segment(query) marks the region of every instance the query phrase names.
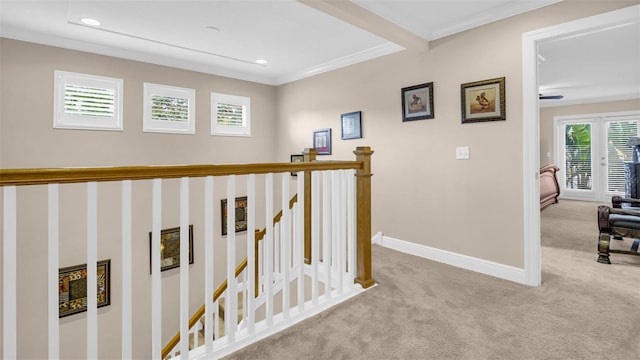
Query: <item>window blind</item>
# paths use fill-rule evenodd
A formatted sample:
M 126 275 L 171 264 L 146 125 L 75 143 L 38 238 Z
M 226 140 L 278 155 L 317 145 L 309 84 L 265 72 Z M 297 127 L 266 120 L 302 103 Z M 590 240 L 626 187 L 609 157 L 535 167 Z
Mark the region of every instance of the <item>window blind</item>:
M 72 115 L 106 117 L 115 117 L 115 91 L 112 89 L 99 88 L 70 84 L 65 84 L 64 99 L 64 113 Z
M 246 107 L 242 105 L 231 104 L 225 103 L 217 103 L 217 125 L 234 126 L 238 126 L 242 127 L 246 126 Z
M 151 119 L 155 121 L 166 121 L 189 122 L 189 100 L 185 98 L 170 97 L 166 96 L 153 95 L 151 98 L 152 103 L 151 106 Z

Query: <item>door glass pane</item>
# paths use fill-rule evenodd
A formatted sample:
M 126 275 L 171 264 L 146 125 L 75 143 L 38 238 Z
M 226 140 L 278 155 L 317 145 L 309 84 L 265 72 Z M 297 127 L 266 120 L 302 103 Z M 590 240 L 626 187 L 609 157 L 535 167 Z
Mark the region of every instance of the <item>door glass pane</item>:
M 583 123 L 566 124 L 564 128 L 565 140 L 565 189 L 592 190 L 592 157 L 591 134 L 591 124 Z
M 625 192 L 624 165 L 624 161 L 632 161 L 632 148 L 626 145 L 630 137 L 637 136 L 638 132 L 638 125 L 636 120 L 630 121 L 615 121 L 607 122 L 606 130 L 607 134 L 607 190 L 611 192 Z

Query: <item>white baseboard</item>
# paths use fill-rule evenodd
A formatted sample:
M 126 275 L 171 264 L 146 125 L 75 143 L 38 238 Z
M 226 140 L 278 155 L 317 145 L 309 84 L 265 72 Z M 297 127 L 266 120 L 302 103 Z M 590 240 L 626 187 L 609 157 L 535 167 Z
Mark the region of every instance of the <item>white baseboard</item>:
M 503 279 L 527 285 L 525 273 L 524 269 L 510 266 L 452 252 L 385 236 L 380 231 L 372 237 L 372 243 L 391 249 L 412 255 L 473 271 Z

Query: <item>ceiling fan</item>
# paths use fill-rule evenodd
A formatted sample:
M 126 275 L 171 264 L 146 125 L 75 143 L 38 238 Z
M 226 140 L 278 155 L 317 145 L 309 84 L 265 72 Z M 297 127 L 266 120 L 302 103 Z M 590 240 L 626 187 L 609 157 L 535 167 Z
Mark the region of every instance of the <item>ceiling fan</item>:
M 556 100 L 563 99 L 564 96 L 562 95 L 547 95 L 539 94 L 539 99 L 544 100 Z

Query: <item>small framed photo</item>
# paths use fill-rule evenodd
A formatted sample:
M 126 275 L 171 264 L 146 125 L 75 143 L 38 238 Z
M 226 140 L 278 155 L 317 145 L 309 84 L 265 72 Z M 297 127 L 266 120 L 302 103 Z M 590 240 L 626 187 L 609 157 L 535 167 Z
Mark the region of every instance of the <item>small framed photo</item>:
M 293 163 L 300 163 L 304 162 L 304 155 L 300 154 L 294 154 L 290 155 L 290 162 Z M 291 176 L 297 176 L 297 173 L 295 172 L 291 172 Z
M 87 264 L 72 266 L 59 269 L 59 318 L 82 312 L 87 311 Z M 110 259 L 97 262 L 97 308 L 110 305 Z
M 361 111 L 357 111 L 344 114 L 341 114 L 341 140 L 353 139 L 357 139 L 362 138 L 361 119 Z
M 461 109 L 462 123 L 484 122 L 491 121 L 506 120 L 505 89 L 505 77 L 492 79 L 462 84 L 461 85 Z
M 161 259 L 161 271 L 172 269 L 180 266 L 180 227 L 161 230 L 160 241 Z M 193 253 L 193 225 L 189 225 L 189 233 L 188 237 L 189 245 L 189 264 L 193 264 L 194 260 Z M 151 254 L 152 240 L 152 234 L 150 231 L 149 236 L 150 255 Z M 150 269 L 151 267 L 151 256 L 150 258 Z
M 331 129 L 330 128 L 326 129 L 317 130 L 313 131 L 313 146 L 317 151 L 317 155 L 331 155 Z
M 402 107 L 402 121 L 404 122 L 417 120 L 434 119 L 433 89 L 433 82 L 432 82 L 406 87 L 401 89 Z
M 235 198 L 235 232 L 247 231 L 247 196 Z M 221 222 L 222 236 L 227 235 L 227 199 L 221 199 Z

